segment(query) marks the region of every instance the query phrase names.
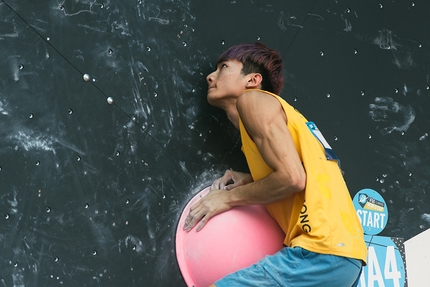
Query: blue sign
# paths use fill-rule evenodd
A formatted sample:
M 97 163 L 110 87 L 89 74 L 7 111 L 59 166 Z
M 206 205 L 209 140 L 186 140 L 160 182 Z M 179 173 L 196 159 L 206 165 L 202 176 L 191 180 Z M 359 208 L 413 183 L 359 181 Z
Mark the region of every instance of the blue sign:
M 358 287 L 401 287 L 405 286 L 406 279 L 405 276 L 405 265 L 401 255 L 404 254 L 403 243 L 403 239 L 386 237 L 365 235 L 365 239 L 368 249 L 367 266 L 364 267 L 360 279 Z
M 366 188 L 359 191 L 354 197 L 353 202 L 358 216 L 363 228 L 365 234 L 370 235 L 377 235 L 384 229 L 387 224 L 388 220 L 388 209 L 385 201 L 379 193 L 374 190 Z

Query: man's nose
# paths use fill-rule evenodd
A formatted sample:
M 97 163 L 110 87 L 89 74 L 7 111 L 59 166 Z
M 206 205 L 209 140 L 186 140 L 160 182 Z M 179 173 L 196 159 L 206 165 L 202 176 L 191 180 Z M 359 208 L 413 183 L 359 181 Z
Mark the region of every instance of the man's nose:
M 209 74 L 206 78 L 207 83 L 210 84 L 212 82 L 213 82 L 214 73 L 216 72 L 213 72 Z

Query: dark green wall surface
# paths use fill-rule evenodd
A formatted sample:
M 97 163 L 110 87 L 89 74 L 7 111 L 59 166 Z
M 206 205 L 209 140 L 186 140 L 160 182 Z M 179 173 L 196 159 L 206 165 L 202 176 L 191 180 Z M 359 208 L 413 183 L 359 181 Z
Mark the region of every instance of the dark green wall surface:
M 0 286 L 184 286 L 175 256 L 175 232 L 182 209 L 194 194 L 208 185 L 227 168 L 246 170 L 238 134 L 220 111 L 207 105 L 205 76 L 213 70 L 217 56 L 229 46 L 245 42 L 260 41 L 279 51 L 284 58 L 286 83 L 281 96 L 317 124 L 341 160 L 352 197 L 362 188 L 371 188 L 381 193 L 388 205 L 389 221 L 382 235 L 408 239 L 430 227 L 430 78 L 430 2 L 425 0 L 411 1 L 301 1 L 279 0 L 268 1 L 148 0 L 0 0 Z

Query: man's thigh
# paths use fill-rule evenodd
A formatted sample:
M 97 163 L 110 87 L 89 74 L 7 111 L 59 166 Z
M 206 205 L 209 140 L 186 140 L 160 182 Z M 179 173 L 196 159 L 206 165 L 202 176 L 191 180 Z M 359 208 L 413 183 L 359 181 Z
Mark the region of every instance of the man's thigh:
M 268 256 L 257 263 L 247 268 L 243 269 L 231 274 L 216 282 L 216 287 L 255 286 L 308 287 L 321 287 L 325 286 L 336 287 L 340 287 L 353 286 L 361 271 L 361 262 L 357 260 L 330 255 L 319 254 L 302 249 L 303 248 L 285 248 L 274 255 Z

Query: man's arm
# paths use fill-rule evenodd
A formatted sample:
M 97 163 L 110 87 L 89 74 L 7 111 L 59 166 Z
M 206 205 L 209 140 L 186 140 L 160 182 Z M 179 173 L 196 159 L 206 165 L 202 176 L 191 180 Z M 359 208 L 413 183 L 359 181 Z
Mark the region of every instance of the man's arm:
M 303 190 L 306 182 L 306 175 L 293 141 L 286 124 L 287 120 L 279 101 L 272 96 L 256 91 L 249 91 L 238 98 L 237 109 L 247 131 L 255 143 L 267 165 L 274 170 L 264 178 L 233 189 L 229 191 L 212 189 L 210 193 L 192 206 L 184 228 L 190 231 L 201 220 L 197 230 L 201 229 L 211 217 L 239 205 L 266 204 L 277 202 Z
M 237 109 L 244 125 L 248 133 L 255 143 L 265 162 L 274 171 L 266 177 L 247 186 L 245 192 L 250 194 L 238 196 L 238 205 L 247 204 L 268 204 L 276 202 L 292 195 L 297 192 L 301 191 L 305 188 L 306 176 L 303 166 L 298 154 L 291 135 L 287 127 L 287 119 L 281 105 L 277 99 L 267 94 L 256 91 L 250 91 L 239 97 L 237 104 Z M 239 190 L 235 193 L 243 192 Z

